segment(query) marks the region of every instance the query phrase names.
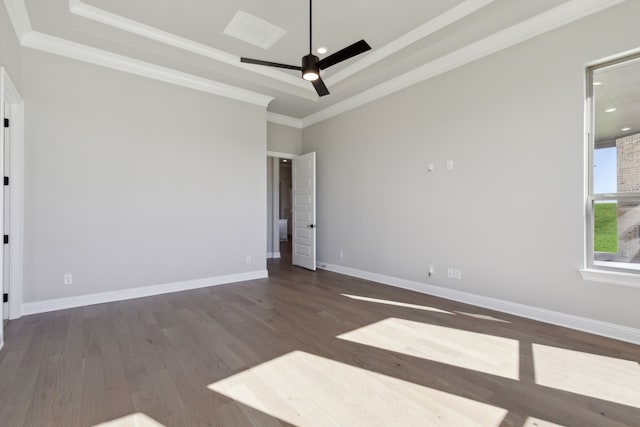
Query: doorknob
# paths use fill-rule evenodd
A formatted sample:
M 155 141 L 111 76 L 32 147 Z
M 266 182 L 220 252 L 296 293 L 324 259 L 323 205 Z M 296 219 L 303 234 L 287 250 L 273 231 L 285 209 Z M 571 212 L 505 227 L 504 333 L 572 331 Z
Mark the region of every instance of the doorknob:
M 308 225 L 308 228 L 316 228 L 316 225 L 315 224 L 312 224 Z

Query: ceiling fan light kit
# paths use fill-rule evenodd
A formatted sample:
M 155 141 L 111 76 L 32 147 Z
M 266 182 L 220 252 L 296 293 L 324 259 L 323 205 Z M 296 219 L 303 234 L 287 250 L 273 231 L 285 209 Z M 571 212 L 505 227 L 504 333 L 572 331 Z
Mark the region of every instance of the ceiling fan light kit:
M 320 58 L 314 55 L 310 54 L 302 57 L 302 75 L 304 80 L 310 81 L 314 81 L 318 79 L 320 71 L 317 64 Z
M 309 0 L 309 54 L 302 57 L 301 66 L 297 66 L 241 57 L 241 62 L 253 64 L 301 71 L 303 79 L 312 83 L 317 93 L 320 97 L 330 94 L 320 75 L 320 71 L 358 55 L 371 49 L 366 41 L 361 40 L 321 60 L 316 56 L 312 54 L 312 0 Z

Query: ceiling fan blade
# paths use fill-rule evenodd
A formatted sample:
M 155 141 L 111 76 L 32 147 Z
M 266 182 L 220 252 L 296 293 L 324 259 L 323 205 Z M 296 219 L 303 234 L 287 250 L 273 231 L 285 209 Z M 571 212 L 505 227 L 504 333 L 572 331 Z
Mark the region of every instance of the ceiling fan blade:
M 316 91 L 320 97 L 327 95 L 330 93 L 328 89 L 324 83 L 321 77 L 320 76 L 317 80 L 313 81 L 312 82 L 313 85 Z
M 303 69 L 299 66 L 296 66 L 278 63 L 271 62 L 248 58 L 241 57 L 240 60 L 244 63 L 248 63 L 258 65 L 268 66 L 288 69 L 300 71 Z
M 319 61 L 317 64 L 320 69 L 325 69 L 336 64 L 358 55 L 371 49 L 371 48 L 367 42 L 363 40 L 361 40 Z

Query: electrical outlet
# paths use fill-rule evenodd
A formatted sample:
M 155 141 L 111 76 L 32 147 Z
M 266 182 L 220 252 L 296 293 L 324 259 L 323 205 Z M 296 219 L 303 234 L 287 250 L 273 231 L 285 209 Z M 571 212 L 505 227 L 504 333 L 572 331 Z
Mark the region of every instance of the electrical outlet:
M 252 261 L 251 256 L 246 256 L 245 262 L 248 264 L 250 264 Z
M 447 274 L 448 278 L 454 278 L 454 269 L 452 268 L 448 268 Z
M 461 280 L 462 276 L 462 273 L 460 269 L 455 269 L 454 272 L 454 278 L 458 280 Z
M 624 257 L 628 258 L 630 257 L 630 253 L 628 249 L 626 249 L 622 251 L 623 258 Z
M 454 168 L 454 164 L 453 160 L 448 160 L 446 163 L 446 170 L 453 170 Z
M 67 285 L 72 284 L 73 280 L 73 275 L 71 274 L 65 274 L 64 277 L 64 284 Z
M 434 271 L 435 271 L 433 266 L 429 266 L 428 269 L 428 276 L 430 277 L 434 275 Z
M 341 251 L 339 253 L 339 258 L 342 259 L 344 258 L 344 253 L 345 252 Z

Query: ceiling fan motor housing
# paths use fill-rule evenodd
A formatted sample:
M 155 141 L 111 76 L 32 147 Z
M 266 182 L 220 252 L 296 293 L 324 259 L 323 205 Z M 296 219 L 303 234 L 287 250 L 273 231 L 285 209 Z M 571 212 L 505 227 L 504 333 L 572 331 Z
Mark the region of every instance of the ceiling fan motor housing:
M 309 54 L 302 57 L 302 72 L 303 78 L 307 74 L 312 73 L 319 77 L 320 70 L 317 64 L 319 60 L 319 57 L 312 54 Z

